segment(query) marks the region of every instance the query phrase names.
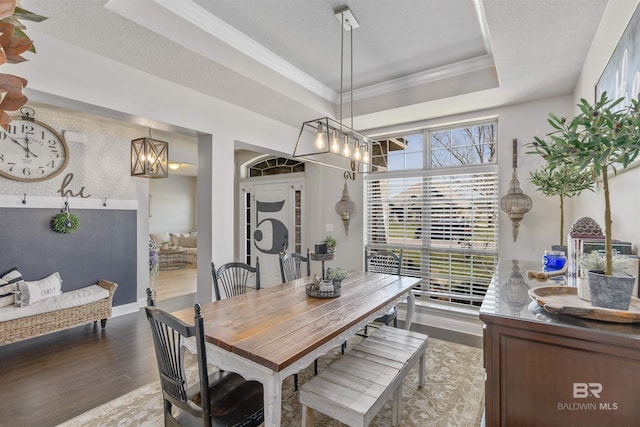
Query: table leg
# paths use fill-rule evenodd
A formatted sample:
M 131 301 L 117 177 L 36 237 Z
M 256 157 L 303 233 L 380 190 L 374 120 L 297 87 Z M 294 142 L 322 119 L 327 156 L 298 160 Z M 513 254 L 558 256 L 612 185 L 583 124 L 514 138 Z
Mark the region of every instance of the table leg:
M 405 330 L 409 330 L 413 319 L 415 308 L 415 297 L 411 289 L 407 294 L 407 314 L 405 322 Z
M 267 379 L 263 385 L 264 389 L 264 426 L 280 427 L 281 419 L 282 395 L 282 383 L 278 374 L 276 374 Z

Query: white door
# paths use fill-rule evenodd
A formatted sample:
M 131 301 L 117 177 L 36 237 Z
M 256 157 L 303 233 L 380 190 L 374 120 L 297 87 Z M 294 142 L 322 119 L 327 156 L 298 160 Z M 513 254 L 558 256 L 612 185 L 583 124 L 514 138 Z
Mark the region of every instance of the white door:
M 245 206 L 247 223 L 242 236 L 246 251 L 250 255 L 244 257 L 250 259 L 253 266 L 257 256 L 260 260 L 261 280 L 261 286 L 266 287 L 281 283 L 281 278 L 278 254 L 285 249 L 289 252 L 294 252 L 301 247 L 301 208 L 300 204 L 302 184 L 297 183 L 280 181 L 250 185 L 242 184 L 242 190 L 245 195 L 249 194 L 250 200 Z

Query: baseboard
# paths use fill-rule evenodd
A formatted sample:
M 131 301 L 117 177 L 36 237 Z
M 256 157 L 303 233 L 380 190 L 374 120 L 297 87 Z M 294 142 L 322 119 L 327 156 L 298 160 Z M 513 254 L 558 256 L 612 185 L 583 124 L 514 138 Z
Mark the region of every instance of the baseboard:
M 137 302 L 112 307 L 112 317 L 116 317 L 128 314 L 137 312 L 140 308 L 146 304 L 146 299 L 142 299 L 143 302 L 141 306 L 140 300 Z
M 463 334 L 479 337 L 483 337 L 483 324 L 479 319 L 477 311 L 471 312 L 472 311 L 459 310 L 433 305 L 422 304 L 417 302 L 416 304 L 413 322 L 433 328 L 441 329 Z M 401 319 L 406 317 L 406 304 L 403 303 L 398 306 Z

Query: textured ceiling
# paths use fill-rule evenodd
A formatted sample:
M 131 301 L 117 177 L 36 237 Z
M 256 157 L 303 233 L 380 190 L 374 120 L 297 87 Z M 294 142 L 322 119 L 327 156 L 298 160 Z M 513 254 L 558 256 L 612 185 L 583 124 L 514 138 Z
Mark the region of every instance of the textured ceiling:
M 347 2 L 331 0 L 90 0 L 21 0 L 25 8 L 49 17 L 47 21 L 37 24 L 37 30 L 143 71 L 297 127 L 302 121 L 325 115 L 338 116 L 340 27 L 333 10 L 348 4 L 362 27 L 354 30 L 354 111 L 358 129 L 365 129 L 451 114 L 456 114 L 572 92 L 587 52 L 606 6 L 607 0 L 354 0 Z

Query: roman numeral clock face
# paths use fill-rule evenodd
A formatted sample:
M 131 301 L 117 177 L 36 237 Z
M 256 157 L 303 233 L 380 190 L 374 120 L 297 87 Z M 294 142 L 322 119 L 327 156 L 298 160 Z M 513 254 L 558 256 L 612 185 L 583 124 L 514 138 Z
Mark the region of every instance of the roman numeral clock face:
M 13 180 L 32 182 L 41 181 L 53 178 L 63 171 L 69 161 L 68 147 L 63 137 L 51 127 L 38 121 L 21 118 L 10 121 L 7 132 L 0 128 L 0 175 Z

